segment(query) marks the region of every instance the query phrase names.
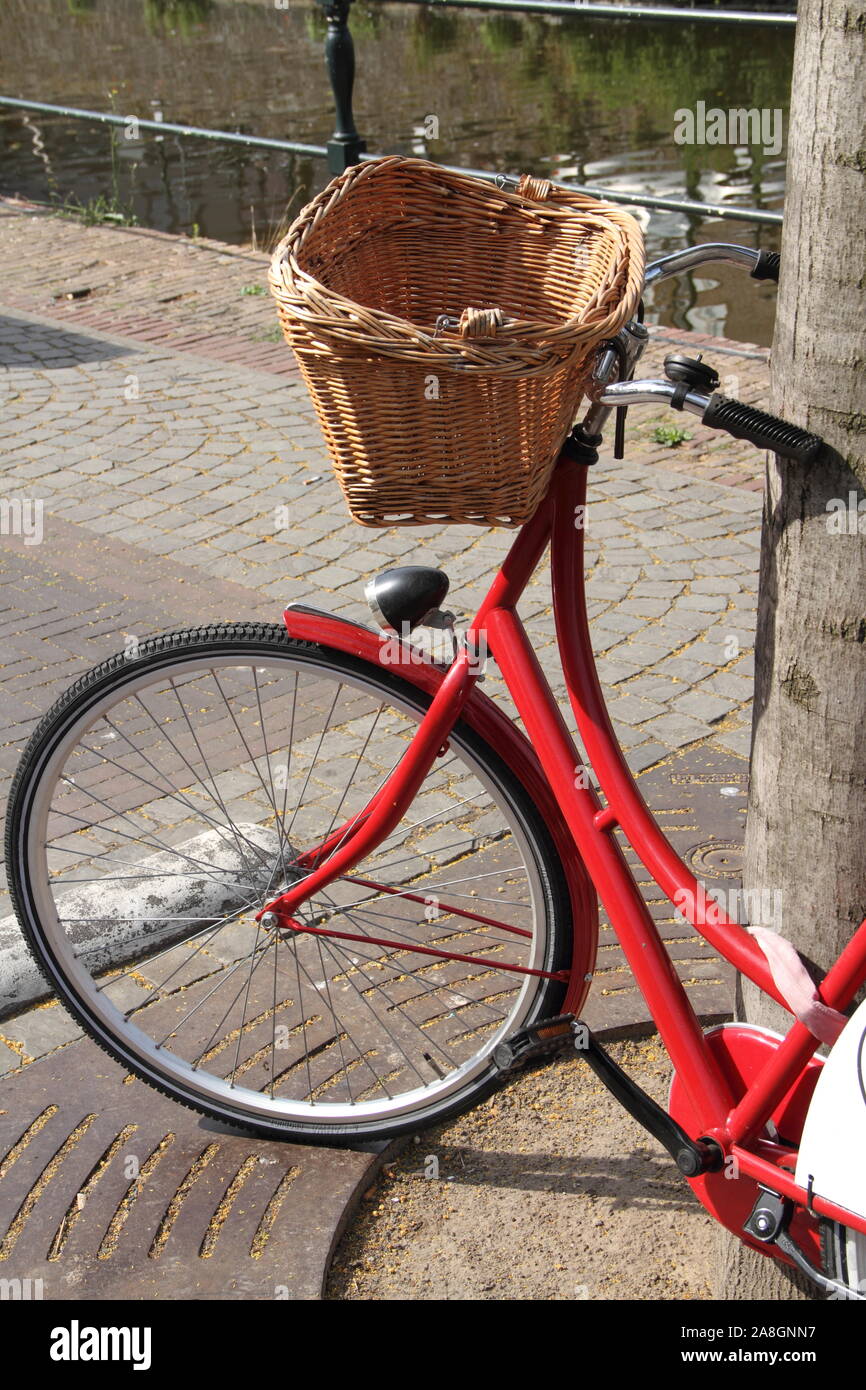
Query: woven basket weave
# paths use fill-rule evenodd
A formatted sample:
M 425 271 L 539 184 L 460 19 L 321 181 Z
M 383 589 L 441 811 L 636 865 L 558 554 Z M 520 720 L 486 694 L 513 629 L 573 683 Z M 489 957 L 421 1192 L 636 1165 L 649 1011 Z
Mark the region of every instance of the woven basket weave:
M 617 208 L 525 176 L 514 193 L 418 159 L 393 156 L 355 165 L 330 183 L 302 212 L 274 253 L 269 278 L 283 328 L 315 404 L 350 511 L 357 521 L 368 526 L 439 523 L 518 526 L 531 516 L 545 493 L 556 457 L 578 411 L 595 345 L 614 335 L 636 310 L 644 283 L 643 237 L 635 220 Z

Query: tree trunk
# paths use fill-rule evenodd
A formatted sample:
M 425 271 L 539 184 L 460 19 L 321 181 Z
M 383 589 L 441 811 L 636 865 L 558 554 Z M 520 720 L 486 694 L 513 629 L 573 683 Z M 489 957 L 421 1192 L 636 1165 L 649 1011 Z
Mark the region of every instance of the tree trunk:
M 866 310 L 866 157 L 862 144 L 866 118 L 866 88 L 862 82 L 865 15 L 844 0 L 800 0 L 794 62 L 780 284 L 772 363 L 772 411 L 822 436 L 832 448 L 827 458 L 808 468 L 775 456 L 768 468 L 762 542 L 749 807 L 744 882 L 747 903 L 780 904 L 781 914 L 772 922 L 823 975 L 863 918 L 866 869 L 866 457 L 863 388 Z M 807 1298 L 773 1261 L 726 1241 L 720 1298 Z M 738 986 L 738 1017 L 785 1032 L 791 1017 L 743 979 Z

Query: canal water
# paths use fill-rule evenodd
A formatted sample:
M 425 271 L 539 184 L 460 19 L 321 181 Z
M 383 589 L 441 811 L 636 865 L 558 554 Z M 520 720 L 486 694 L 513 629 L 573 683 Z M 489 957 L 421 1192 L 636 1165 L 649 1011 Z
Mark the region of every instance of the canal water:
M 777 210 L 782 206 L 793 29 L 719 23 L 671 22 L 548 17 L 355 0 L 350 17 L 356 49 L 355 119 L 370 151 L 415 153 L 446 163 L 511 172 L 527 170 L 622 191 Z M 312 0 L 0 0 L 0 93 L 12 96 L 323 145 L 333 129 L 332 101 L 323 62 L 324 19 Z M 134 141 L 95 123 L 0 108 L 0 192 L 109 212 L 130 211 L 143 226 L 269 247 L 296 210 L 328 180 L 324 160 L 146 132 Z M 647 316 L 663 323 L 760 343 L 771 341 L 776 291 L 731 270 L 707 271 L 657 288 Z M 726 240 L 778 249 L 778 228 L 669 212 L 641 214 L 651 257 L 700 240 Z M 706 132 L 699 113 L 713 110 L 757 109 L 765 113 L 765 138 L 739 145 L 740 130 L 729 129 L 730 144 L 680 143 L 688 112 L 696 115 L 696 138 Z

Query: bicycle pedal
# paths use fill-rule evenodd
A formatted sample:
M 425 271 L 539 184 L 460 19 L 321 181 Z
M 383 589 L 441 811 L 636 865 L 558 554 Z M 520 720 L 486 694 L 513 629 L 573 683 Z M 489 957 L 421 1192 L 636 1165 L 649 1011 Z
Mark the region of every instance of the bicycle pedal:
M 498 1044 L 493 1051 L 493 1061 L 503 1077 L 515 1072 L 531 1061 L 541 1057 L 551 1056 L 573 1047 L 573 1026 L 576 1017 L 570 1013 L 540 1020 L 519 1030 Z

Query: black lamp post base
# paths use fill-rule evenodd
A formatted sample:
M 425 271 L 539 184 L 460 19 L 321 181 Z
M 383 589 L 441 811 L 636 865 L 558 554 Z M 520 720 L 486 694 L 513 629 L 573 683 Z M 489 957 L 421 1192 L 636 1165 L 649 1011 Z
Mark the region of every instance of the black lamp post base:
M 338 174 L 343 172 L 352 165 L 359 162 L 360 155 L 366 152 L 366 142 L 357 137 L 349 137 L 345 139 L 332 139 L 327 142 L 327 157 L 329 170 L 333 174 Z

